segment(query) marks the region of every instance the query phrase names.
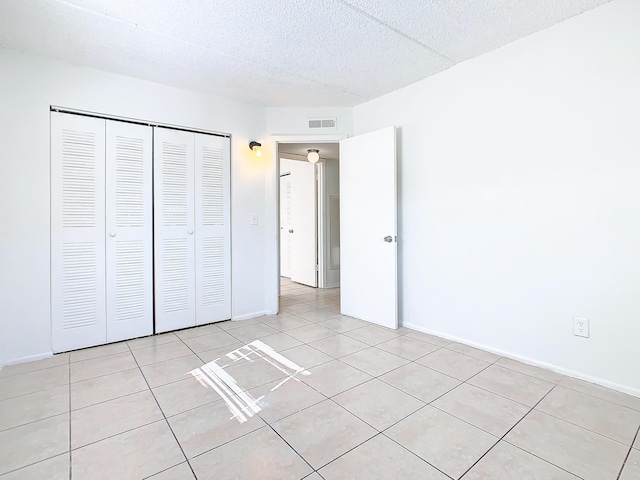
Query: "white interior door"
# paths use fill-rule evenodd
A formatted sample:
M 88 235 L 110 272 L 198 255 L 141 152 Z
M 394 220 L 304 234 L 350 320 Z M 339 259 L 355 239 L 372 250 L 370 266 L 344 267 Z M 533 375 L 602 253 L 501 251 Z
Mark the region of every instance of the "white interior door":
M 290 228 L 291 256 L 291 280 L 308 286 L 317 287 L 317 192 L 316 169 L 314 164 L 303 161 L 287 161 L 291 172 L 291 224 Z
M 282 277 L 291 278 L 291 244 L 290 240 L 291 232 L 291 171 L 281 171 L 280 184 L 280 274 Z
M 231 269 L 230 244 L 230 138 L 201 134 L 194 134 L 195 138 L 195 229 L 196 251 L 196 324 L 201 325 L 231 318 Z
M 105 288 L 105 120 L 60 113 L 51 113 L 51 290 L 52 346 L 55 353 L 106 343 Z
M 152 179 L 152 127 L 108 120 L 106 124 L 106 296 L 107 322 L 107 343 L 153 334 L 153 256 Z
M 164 332 L 196 325 L 195 308 L 195 243 L 194 228 L 195 219 L 194 206 L 194 133 L 160 128 L 154 128 L 154 233 L 155 269 L 155 308 L 156 332 Z
M 397 302 L 397 214 L 395 126 L 340 141 L 340 179 L 341 313 L 360 319 L 394 329 L 398 327 Z

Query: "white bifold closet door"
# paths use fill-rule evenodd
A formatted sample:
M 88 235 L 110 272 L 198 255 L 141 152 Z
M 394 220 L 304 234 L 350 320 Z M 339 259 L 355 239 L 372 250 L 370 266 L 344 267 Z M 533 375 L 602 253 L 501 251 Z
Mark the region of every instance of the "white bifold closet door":
M 54 353 L 105 343 L 106 338 L 105 267 L 105 120 L 57 113 L 51 113 L 51 289 L 52 341 Z
M 194 151 L 194 142 L 193 133 L 162 128 L 155 128 L 154 136 L 154 225 L 156 296 L 156 331 L 163 332 L 195 325 L 195 250 Z
M 156 304 L 156 332 L 162 332 L 229 319 L 231 315 L 230 262 L 230 151 L 228 138 L 156 127 L 154 135 L 154 205 Z
M 152 190 L 152 127 L 106 120 L 106 279 L 107 342 L 111 342 L 153 334 L 153 243 Z
M 230 243 L 230 138 L 195 133 L 195 202 L 196 246 L 196 324 L 201 325 L 231 318 L 231 268 Z
M 51 113 L 51 286 L 52 342 L 55 353 L 153 333 L 152 290 L 152 255 L 151 178 L 152 153 L 151 128 L 136 125 L 62 113 Z

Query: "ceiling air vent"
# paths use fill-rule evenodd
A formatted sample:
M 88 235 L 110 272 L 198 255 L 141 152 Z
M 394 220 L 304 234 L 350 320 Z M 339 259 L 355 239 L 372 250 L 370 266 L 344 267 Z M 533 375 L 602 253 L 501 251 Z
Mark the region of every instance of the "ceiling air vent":
M 320 118 L 318 119 L 309 119 L 308 124 L 310 129 L 322 129 L 326 130 L 328 129 L 332 130 L 336 130 L 337 124 L 336 118 Z

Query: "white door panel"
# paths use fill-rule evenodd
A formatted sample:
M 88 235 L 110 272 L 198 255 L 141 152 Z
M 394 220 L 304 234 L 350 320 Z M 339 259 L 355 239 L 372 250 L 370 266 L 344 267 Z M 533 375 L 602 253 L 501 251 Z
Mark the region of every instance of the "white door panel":
M 308 286 L 317 287 L 317 194 L 316 167 L 312 163 L 300 161 L 290 161 L 291 179 L 291 227 L 293 231 L 290 235 L 291 249 L 291 280 Z
M 290 240 L 291 234 L 291 171 L 283 172 L 281 169 L 280 186 L 280 274 L 282 277 L 291 278 L 291 244 Z
M 196 324 L 200 325 L 231 318 L 231 283 L 230 250 L 230 142 L 228 138 L 199 134 L 195 134 L 195 230 L 196 250 Z
M 107 120 L 106 125 L 106 281 L 107 343 L 153 334 L 153 262 L 152 173 L 152 127 Z
M 105 286 L 105 120 L 53 112 L 51 116 L 51 289 L 52 345 L 55 353 L 106 343 Z
M 395 126 L 340 141 L 340 179 L 341 313 L 390 328 L 397 328 L 397 209 L 396 186 Z
M 155 302 L 156 332 L 164 332 L 187 327 L 195 326 L 195 262 L 194 167 L 194 137 L 192 133 L 161 128 L 154 128 L 154 218 L 155 284 L 156 295 Z

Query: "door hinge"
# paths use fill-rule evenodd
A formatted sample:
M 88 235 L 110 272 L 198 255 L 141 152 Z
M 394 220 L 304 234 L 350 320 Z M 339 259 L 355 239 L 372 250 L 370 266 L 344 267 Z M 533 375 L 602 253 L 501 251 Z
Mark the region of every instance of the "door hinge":
M 319 271 L 319 266 L 320 265 L 316 264 L 316 271 Z

